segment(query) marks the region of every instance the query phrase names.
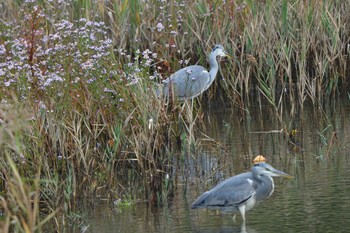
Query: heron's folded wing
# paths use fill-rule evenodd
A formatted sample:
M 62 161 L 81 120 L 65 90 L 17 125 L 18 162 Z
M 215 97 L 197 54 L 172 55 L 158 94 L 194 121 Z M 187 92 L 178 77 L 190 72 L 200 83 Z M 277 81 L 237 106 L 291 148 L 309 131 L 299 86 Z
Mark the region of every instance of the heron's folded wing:
M 255 193 L 255 191 L 251 183 L 247 177 L 242 176 L 239 180 L 235 177 L 237 179 L 229 179 L 221 183 L 211 190 L 203 194 L 192 204 L 192 208 L 201 208 L 205 207 L 212 208 L 229 207 L 233 207 L 242 204 L 251 198 Z
M 203 89 L 204 91 L 209 79 L 209 74 L 204 67 L 195 65 L 196 66 L 190 66 L 182 69 L 173 74 L 170 78 L 165 81 L 164 88 L 164 92 L 166 96 L 170 92 L 168 91 L 173 90 L 176 97 L 183 98 L 194 97 L 200 94 Z

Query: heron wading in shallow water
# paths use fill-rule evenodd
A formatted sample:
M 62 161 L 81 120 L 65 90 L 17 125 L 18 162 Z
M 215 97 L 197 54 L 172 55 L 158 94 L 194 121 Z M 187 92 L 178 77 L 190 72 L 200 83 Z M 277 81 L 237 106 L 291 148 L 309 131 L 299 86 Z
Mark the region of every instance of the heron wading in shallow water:
M 223 212 L 230 212 L 234 213 L 234 220 L 237 212 L 241 214 L 244 225 L 246 220 L 245 213 L 250 210 L 258 203 L 266 199 L 271 196 L 274 190 L 274 182 L 272 177 L 277 177 L 277 176 L 291 178 L 293 177 L 274 168 L 270 165 L 264 162 L 257 163 L 252 167 L 250 172 L 245 172 L 227 179 L 220 183 L 212 189 L 204 193 L 194 201 L 191 207 L 192 209 L 201 208 L 205 208 L 217 210 L 221 210 Z
M 173 74 L 167 79 L 165 80 L 161 89 L 157 90 L 157 94 L 158 96 L 162 93 L 164 97 L 172 96 L 180 100 L 192 99 L 203 93 L 204 91 L 208 89 L 213 82 L 217 74 L 219 67 L 217 60 L 217 57 L 230 57 L 225 51 L 222 45 L 216 45 L 212 50 L 209 56 L 210 69 L 209 72 L 202 66 L 196 65 L 189 66 L 179 70 Z

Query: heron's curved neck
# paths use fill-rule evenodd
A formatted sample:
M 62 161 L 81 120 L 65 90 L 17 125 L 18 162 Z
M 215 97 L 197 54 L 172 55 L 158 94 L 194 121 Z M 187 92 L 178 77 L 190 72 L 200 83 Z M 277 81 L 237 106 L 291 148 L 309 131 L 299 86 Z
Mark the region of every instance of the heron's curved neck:
M 261 175 L 254 175 L 254 178 L 259 181 L 260 184 L 258 185 L 257 192 L 257 199 L 259 200 L 263 200 L 271 196 L 274 190 L 274 181 L 272 177 Z
M 209 58 L 210 66 L 210 72 L 209 70 L 210 78 L 210 85 L 213 82 L 217 74 L 218 70 L 218 63 L 216 59 L 216 55 L 217 54 L 211 53 Z

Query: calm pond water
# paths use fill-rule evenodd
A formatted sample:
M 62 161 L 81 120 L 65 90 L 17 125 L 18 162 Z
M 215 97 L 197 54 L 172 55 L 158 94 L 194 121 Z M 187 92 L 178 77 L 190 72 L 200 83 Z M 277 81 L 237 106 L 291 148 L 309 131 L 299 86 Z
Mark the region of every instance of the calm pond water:
M 285 135 L 271 130 L 280 130 L 282 127 L 274 113 L 256 108 L 250 111 L 249 117 L 243 117 L 234 109 L 222 111 L 223 107 L 207 110 L 204 119 L 207 125 L 203 131 L 210 139 L 202 139 L 197 141 L 196 151 L 184 155 L 185 171 L 178 171 L 179 181 L 175 196 L 166 206 L 152 208 L 143 203 L 125 207 L 119 207 L 103 201 L 87 214 L 87 232 L 165 232 L 169 233 L 198 232 L 247 232 L 251 233 L 280 232 L 350 232 L 350 112 L 349 101 L 345 100 L 340 104 L 334 104 L 324 112 L 311 108 L 307 108 L 292 117 L 287 113 L 282 116 L 283 121 L 288 129 L 297 129 L 301 132 L 296 135 L 304 152 L 292 153 Z M 252 158 L 259 154 L 263 154 L 271 165 L 294 176 L 293 180 L 284 180 L 280 178 L 275 178 L 275 192 L 269 199 L 263 202 L 247 213 L 247 223 L 245 229 L 241 227 L 242 220 L 238 215 L 235 223 L 232 219 L 232 215 L 220 215 L 213 211 L 201 210 L 191 210 L 190 205 L 201 193 L 209 189 L 221 180 L 250 169 Z M 206 137 L 198 135 L 197 139 Z

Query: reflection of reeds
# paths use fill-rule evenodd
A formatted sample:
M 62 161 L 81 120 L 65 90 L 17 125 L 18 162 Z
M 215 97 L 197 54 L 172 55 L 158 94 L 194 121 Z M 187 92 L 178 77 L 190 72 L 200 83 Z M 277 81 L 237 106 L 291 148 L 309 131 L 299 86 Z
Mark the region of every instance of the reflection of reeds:
M 10 107 L 0 113 L 1 127 L 0 139 L 1 149 L 1 208 L 6 215 L 5 228 L 10 224 L 24 231 L 33 231 L 53 216 L 56 210 L 61 209 L 68 215 L 75 216 L 75 203 L 83 195 L 104 193 L 131 201 L 141 198 L 154 203 L 162 203 L 173 191 L 171 174 L 173 163 L 182 164 L 170 151 L 176 146 L 195 142 L 194 132 L 203 114 L 197 104 L 218 96 L 228 104 L 239 104 L 243 112 L 248 110 L 246 106 L 258 100 L 261 109 L 266 108 L 261 101 L 266 100 L 278 116 L 284 130 L 289 132 L 282 119 L 285 103 L 290 103 L 292 109 L 308 100 L 317 105 L 343 90 L 348 90 L 348 83 L 346 74 L 348 70 L 349 34 L 348 30 L 350 5 L 342 1 L 313 1 L 306 3 L 302 1 L 198 1 L 182 3 L 178 1 L 121 1 L 117 0 L 103 1 L 80 0 L 68 5 L 42 1 L 22 3 L 15 1 L 6 1 L 1 4 L 0 42 L 0 87 L 0 99 Z M 175 101 L 167 105 L 154 94 L 155 85 L 175 71 L 187 65 L 198 63 L 205 66 L 208 50 L 216 43 L 223 43 L 229 53 L 237 55 L 234 60 L 227 60 L 221 71 L 222 78 L 216 79 L 214 85 L 198 99 L 184 105 Z M 47 208 L 47 218 L 39 216 L 39 203 Z M 336 140 L 335 134 L 329 144 L 327 155 Z M 18 19 L 10 24 L 11 19 Z

